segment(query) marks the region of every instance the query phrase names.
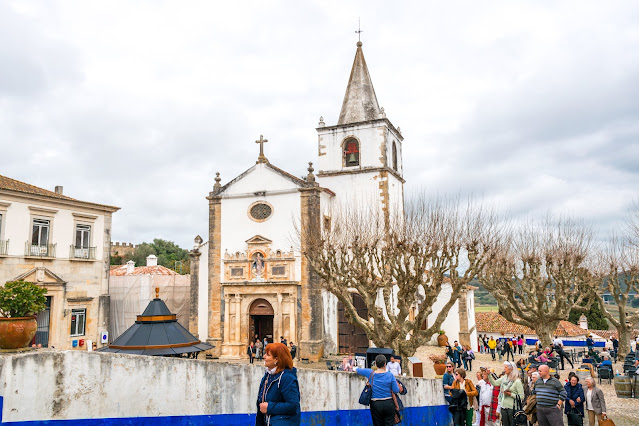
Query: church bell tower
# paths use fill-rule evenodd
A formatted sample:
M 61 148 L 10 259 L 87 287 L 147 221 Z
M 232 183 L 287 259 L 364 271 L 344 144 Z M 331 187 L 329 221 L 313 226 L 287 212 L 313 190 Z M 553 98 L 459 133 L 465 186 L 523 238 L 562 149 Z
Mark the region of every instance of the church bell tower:
M 393 125 L 379 106 L 364 56 L 361 41 L 359 41 L 337 124 L 327 127 L 322 117 L 317 128 L 318 136 L 318 167 L 317 180 L 322 187 L 327 187 L 336 193 L 336 203 L 353 207 L 372 206 L 377 205 L 386 223 L 396 215 L 403 215 L 403 173 L 402 150 L 403 138 L 398 128 Z

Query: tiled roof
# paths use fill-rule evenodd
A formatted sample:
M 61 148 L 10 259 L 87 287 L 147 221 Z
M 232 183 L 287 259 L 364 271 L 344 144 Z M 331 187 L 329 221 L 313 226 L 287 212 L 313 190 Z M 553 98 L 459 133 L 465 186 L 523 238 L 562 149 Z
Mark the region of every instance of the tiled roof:
M 132 273 L 127 274 L 127 265 L 122 265 L 114 268 L 112 267 L 110 271 L 110 276 L 140 275 L 177 275 L 176 272 L 166 267 L 160 265 L 152 266 L 147 266 L 135 267 Z
M 503 316 L 496 312 L 480 312 L 475 314 L 476 325 L 478 332 L 501 333 L 508 335 L 514 334 L 518 335 L 522 334 L 535 335 L 535 331 L 531 328 L 507 321 Z M 573 337 L 586 334 L 586 331 L 580 327 L 567 321 L 561 321 L 553 334 L 559 336 Z
M 38 187 L 4 176 L 0 175 L 0 189 L 2 189 L 25 193 L 50 197 L 59 199 L 79 202 L 112 209 L 119 209 L 118 207 L 82 201 Z
M 588 330 L 591 332 L 603 338 L 608 339 L 614 337 L 618 338 L 618 331 L 616 330 Z M 632 339 L 635 339 L 639 334 L 639 329 L 635 329 L 630 331 L 630 336 L 628 336 Z

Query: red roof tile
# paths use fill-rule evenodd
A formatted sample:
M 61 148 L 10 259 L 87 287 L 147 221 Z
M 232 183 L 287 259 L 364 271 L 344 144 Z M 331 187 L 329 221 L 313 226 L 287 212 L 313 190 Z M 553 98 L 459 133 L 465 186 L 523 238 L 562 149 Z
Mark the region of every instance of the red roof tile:
M 501 333 L 508 335 L 514 334 L 518 335 L 522 334 L 535 335 L 535 331 L 528 327 L 507 321 L 503 316 L 496 312 L 480 312 L 475 314 L 476 327 L 478 332 Z M 587 334 L 585 330 L 574 324 L 567 321 L 561 321 L 553 334 L 559 336 L 565 336 L 570 337 Z
M 127 265 L 122 265 L 110 269 L 110 276 L 140 275 L 177 275 L 176 272 L 166 267 L 160 265 L 152 266 L 147 266 L 135 267 L 132 273 L 127 274 Z
M 588 330 L 591 332 L 603 338 L 609 339 L 610 338 L 614 337 L 618 338 L 618 331 L 616 330 Z M 635 338 L 639 335 L 639 329 L 635 329 L 630 331 L 630 338 L 634 339 Z
M 31 194 L 45 196 L 65 200 L 80 202 L 87 204 L 103 207 L 106 207 L 110 209 L 119 209 L 118 207 L 82 201 L 51 191 L 41 188 L 4 176 L 0 175 L 0 189 L 14 191 Z

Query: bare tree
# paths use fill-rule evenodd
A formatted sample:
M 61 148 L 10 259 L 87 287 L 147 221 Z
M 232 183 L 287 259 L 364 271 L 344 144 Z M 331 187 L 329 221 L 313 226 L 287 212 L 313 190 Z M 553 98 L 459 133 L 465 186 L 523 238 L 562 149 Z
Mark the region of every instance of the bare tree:
M 566 320 L 571 309 L 584 310 L 589 308 L 597 279 L 586 265 L 591 243 L 591 231 L 588 227 L 570 220 L 555 220 L 548 217 L 539 223 L 530 222 L 521 226 L 509 243 L 503 246 L 498 255 L 489 261 L 480 276 L 480 282 L 496 298 L 501 314 L 509 321 L 526 326 L 535 330 L 544 346 L 551 345 L 553 333 L 561 320 Z
M 404 358 L 414 355 L 416 349 L 437 333 L 460 293 L 482 268 L 496 246 L 499 232 L 494 211 L 470 203 L 465 204 L 457 200 L 428 200 L 422 196 L 407 204 L 404 215 L 385 221 L 376 211 L 368 209 L 342 210 L 332 215 L 332 224 L 317 232 L 308 233 L 316 236 L 307 246 L 304 254 L 320 277 L 325 288 L 343 304 L 346 317 L 350 323 L 364 330 L 368 338 L 378 347 L 388 347 Z M 446 275 L 450 276 L 451 294 L 433 322 L 422 329 L 445 283 Z M 362 296 L 368 310 L 368 317 L 361 317 L 353 304 L 352 292 Z
M 613 237 L 601 257 L 602 275 L 601 284 L 597 293 L 597 301 L 601 306 L 603 314 L 617 328 L 619 341 L 619 355 L 624 356 L 631 351 L 629 340 L 633 325 L 639 323 L 639 312 L 629 311 L 628 304 L 631 293 L 636 293 L 639 288 L 639 246 L 633 245 L 630 239 L 621 239 Z M 613 299 L 617 307 L 616 315 L 605 302 L 604 297 L 606 293 Z

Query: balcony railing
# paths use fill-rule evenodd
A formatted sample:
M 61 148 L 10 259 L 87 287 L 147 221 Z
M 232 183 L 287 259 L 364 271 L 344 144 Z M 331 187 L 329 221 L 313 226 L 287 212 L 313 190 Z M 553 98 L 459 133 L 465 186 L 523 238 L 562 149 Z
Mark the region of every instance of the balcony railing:
M 25 256 L 36 257 L 45 257 L 54 258 L 56 255 L 56 244 L 40 245 L 35 245 L 26 241 L 25 246 Z
M 10 240 L 0 240 L 0 255 L 4 256 L 8 255 L 9 241 Z
M 95 260 L 96 247 L 89 247 L 85 248 L 81 247 L 77 247 L 71 244 L 70 249 L 70 259 L 82 259 Z

